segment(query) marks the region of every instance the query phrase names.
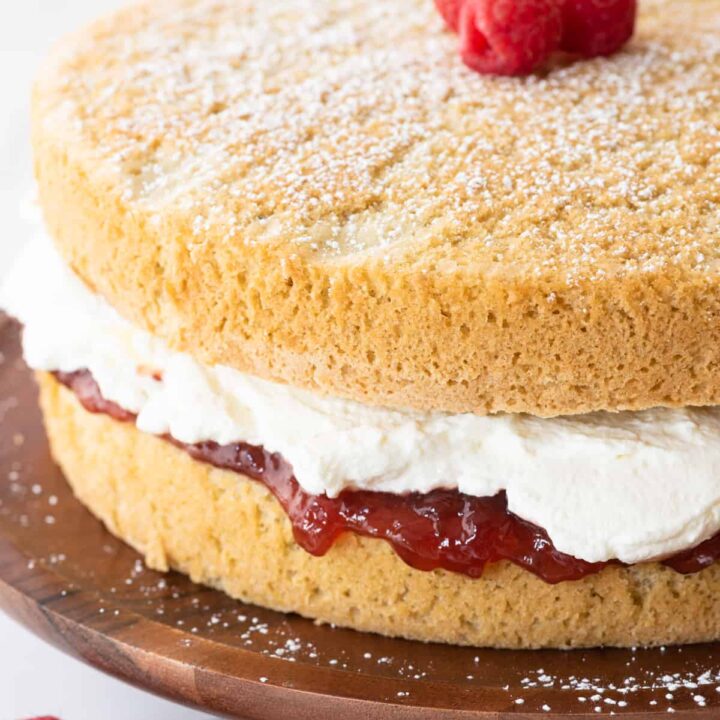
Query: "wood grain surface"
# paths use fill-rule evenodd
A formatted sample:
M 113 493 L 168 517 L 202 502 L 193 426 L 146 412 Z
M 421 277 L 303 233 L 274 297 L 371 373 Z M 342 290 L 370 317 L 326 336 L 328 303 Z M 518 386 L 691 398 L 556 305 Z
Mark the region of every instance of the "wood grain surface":
M 586 718 L 614 714 L 629 718 L 647 718 L 674 711 L 676 718 L 720 718 L 720 647 L 714 645 L 650 650 L 540 651 L 494 651 L 421 644 L 341 630 L 239 603 L 176 574 L 164 575 L 148 570 L 136 553 L 109 534 L 73 496 L 50 457 L 37 406 L 32 377 L 20 359 L 16 324 L 0 316 L 0 607 L 48 642 L 127 682 L 190 705 L 224 716 L 262 720 L 350 720 L 371 718 L 399 720 L 455 720 L 475 718 Z

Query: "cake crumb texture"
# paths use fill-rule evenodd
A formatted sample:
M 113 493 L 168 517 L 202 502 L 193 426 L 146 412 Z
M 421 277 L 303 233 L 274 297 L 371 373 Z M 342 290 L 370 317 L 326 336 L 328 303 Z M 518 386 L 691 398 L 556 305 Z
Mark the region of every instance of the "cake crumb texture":
M 635 39 L 611 58 L 577 62 L 561 60 L 540 74 L 519 80 L 482 76 L 463 67 L 450 34 L 429 0 L 276 0 L 154 0 L 112 16 L 62 44 L 43 69 L 34 92 L 33 137 L 41 202 L 50 231 L 70 265 L 127 318 L 205 360 L 318 391 L 389 406 L 485 413 L 506 411 L 548 415 L 720 402 L 720 4 L 713 0 L 643 0 Z
M 720 564 L 716 564 L 697 574 L 684 576 L 658 564 L 612 567 L 580 581 L 550 585 L 508 562 L 489 566 L 484 576 L 477 580 L 444 571 L 423 572 L 410 568 L 382 541 L 344 534 L 325 557 L 312 557 L 294 542 L 290 523 L 280 505 L 263 485 L 234 473 L 214 469 L 167 442 L 102 415 L 93 415 L 83 409 L 72 393 L 47 374 L 38 374 L 43 411 L 53 453 L 77 495 L 115 534 L 142 552 L 149 566 L 162 571 L 173 568 L 244 601 L 356 629 L 428 641 L 511 648 L 656 645 L 709 641 L 720 639 Z

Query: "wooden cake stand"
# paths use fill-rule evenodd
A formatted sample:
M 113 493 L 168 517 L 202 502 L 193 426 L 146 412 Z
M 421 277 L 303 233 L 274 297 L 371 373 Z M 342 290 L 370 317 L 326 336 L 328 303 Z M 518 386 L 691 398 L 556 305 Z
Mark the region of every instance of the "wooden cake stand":
M 17 325 L 0 316 L 0 607 L 27 627 L 61 649 L 125 681 L 189 705 L 224 716 L 265 720 L 409 719 L 455 720 L 475 718 L 585 718 L 614 715 L 632 718 L 666 716 L 671 709 L 675 718 L 720 718 L 720 646 L 710 645 L 650 650 L 534 651 L 480 650 L 416 643 L 338 629 L 236 602 L 221 593 L 194 584 L 179 574 L 164 575 L 146 569 L 139 555 L 114 537 L 76 500 L 49 455 L 31 374 L 20 359 Z

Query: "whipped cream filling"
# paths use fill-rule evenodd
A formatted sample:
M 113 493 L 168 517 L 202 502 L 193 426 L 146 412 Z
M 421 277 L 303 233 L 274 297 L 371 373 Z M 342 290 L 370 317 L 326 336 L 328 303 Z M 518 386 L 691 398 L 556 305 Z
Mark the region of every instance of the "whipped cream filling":
M 61 259 L 44 235 L 28 246 L 0 290 L 0 305 L 24 324 L 24 354 L 29 365 L 37 370 L 70 372 L 88 368 L 106 398 L 137 414 L 138 429 L 153 434 L 169 434 L 185 444 L 211 440 L 221 444 L 244 441 L 282 454 L 293 466 L 298 482 L 307 492 L 335 496 L 346 488 L 401 493 L 451 488 L 482 498 L 505 490 L 511 512 L 545 529 L 558 550 L 589 562 L 617 559 L 629 563 L 658 559 L 691 548 L 720 531 L 720 408 L 656 409 L 652 410 L 542 419 L 524 415 L 479 416 L 471 414 L 420 413 L 373 407 L 265 381 L 224 366 L 208 367 L 127 322 L 103 299 L 89 290 Z

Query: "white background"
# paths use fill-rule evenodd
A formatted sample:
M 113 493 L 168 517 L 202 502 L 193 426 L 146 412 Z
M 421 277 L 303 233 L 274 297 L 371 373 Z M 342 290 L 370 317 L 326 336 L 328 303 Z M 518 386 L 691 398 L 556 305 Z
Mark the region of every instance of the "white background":
M 120 5 L 122 0 L 0 0 L 0 277 L 28 232 L 18 211 L 30 191 L 32 174 L 27 121 L 30 85 L 39 62 L 49 46 L 60 36 L 95 16 Z M 128 687 L 91 669 L 46 646 L 0 613 L 0 720 L 17 720 L 51 713 L 65 720 L 196 720 L 207 717 Z

